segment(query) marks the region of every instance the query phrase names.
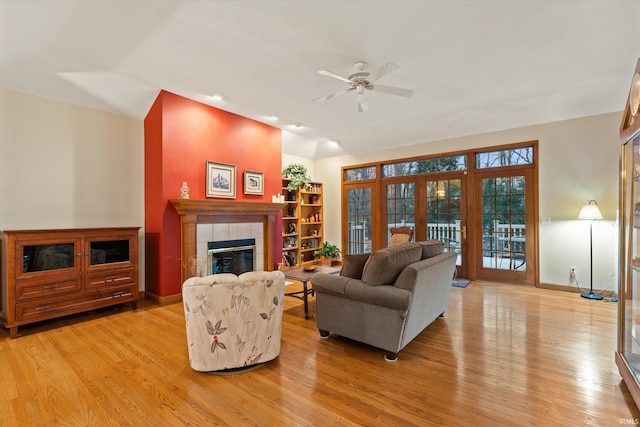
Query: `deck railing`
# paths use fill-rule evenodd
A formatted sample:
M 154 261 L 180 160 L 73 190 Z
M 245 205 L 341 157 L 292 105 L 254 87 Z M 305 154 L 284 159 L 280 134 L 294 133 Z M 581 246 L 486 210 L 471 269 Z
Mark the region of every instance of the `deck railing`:
M 494 221 L 492 230 L 485 231 L 483 238 L 483 246 L 485 250 L 491 251 L 501 247 L 500 242 L 510 241 L 514 238 L 519 238 L 524 239 L 526 235 L 526 229 L 524 224 L 507 224 Z M 459 219 L 452 223 L 427 223 L 427 239 L 435 239 L 443 241 L 448 250 L 459 250 L 460 243 L 462 240 L 462 231 Z M 368 232 L 368 228 L 364 225 L 358 225 L 350 224 L 348 231 L 348 238 L 349 246 L 346 253 L 352 254 L 370 252 L 372 246 L 371 239 Z M 390 229 L 405 226 L 415 230 L 415 223 L 402 222 L 398 223 L 387 224 L 387 242 L 390 238 Z

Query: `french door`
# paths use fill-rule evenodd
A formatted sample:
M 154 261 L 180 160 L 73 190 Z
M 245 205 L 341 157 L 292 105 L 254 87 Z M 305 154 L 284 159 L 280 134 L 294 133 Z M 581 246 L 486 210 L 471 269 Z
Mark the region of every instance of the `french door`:
M 396 178 L 385 183 L 384 187 L 386 208 L 385 212 L 386 224 L 386 239 L 382 246 L 388 245 L 390 238 L 389 229 L 396 227 L 407 226 L 414 231 L 415 241 L 431 239 L 441 240 L 445 245 L 445 251 L 457 253 L 457 276 L 462 277 L 467 277 L 467 250 L 466 191 L 465 187 L 466 177 L 465 173 L 448 173 L 446 174 L 432 174 L 428 177 Z
M 446 251 L 457 253 L 457 276 L 471 279 L 534 285 L 537 270 L 536 243 L 537 229 L 535 207 L 536 196 L 534 174 L 534 168 L 513 167 L 508 169 L 474 170 L 472 174 L 461 173 L 432 174 L 427 176 L 385 184 L 387 228 L 405 225 L 415 230 L 415 240 L 436 239 L 444 242 Z
M 518 169 L 510 171 L 488 171 L 476 172 L 474 203 L 471 210 L 474 217 L 474 255 L 476 278 L 482 280 L 534 285 L 537 268 L 536 243 L 537 226 L 535 219 L 535 201 L 536 195 L 533 169 Z
M 345 254 L 356 254 L 372 252 L 374 244 L 372 239 L 377 229 L 376 224 L 373 218 L 376 203 L 374 195 L 375 190 L 369 186 L 355 187 L 343 189 L 343 199 L 346 206 L 346 216 L 343 216 L 343 223 L 347 224 L 346 235 L 343 235 L 343 250 Z
M 428 179 L 425 183 L 425 223 L 421 228 L 426 231 L 425 239 L 436 239 L 445 243 L 445 251 L 457 253 L 456 272 L 458 277 L 468 277 L 468 254 L 467 236 L 466 175 L 461 173 L 456 176 L 449 176 L 438 179 Z

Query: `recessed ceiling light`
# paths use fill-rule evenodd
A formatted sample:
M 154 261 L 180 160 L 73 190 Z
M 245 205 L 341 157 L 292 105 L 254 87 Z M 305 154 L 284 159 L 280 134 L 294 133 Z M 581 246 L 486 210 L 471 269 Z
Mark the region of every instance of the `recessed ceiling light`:
M 278 121 L 279 119 L 279 117 L 275 115 L 272 115 L 268 116 L 269 119 L 274 121 Z
M 218 101 L 222 100 L 223 98 L 223 96 L 222 95 L 218 93 L 214 93 L 212 96 L 213 100 Z
M 331 139 L 328 141 L 336 145 L 340 145 L 341 143 L 341 141 L 337 139 Z
M 302 128 L 303 127 L 302 123 L 296 123 L 295 122 L 294 127 L 298 128 Z

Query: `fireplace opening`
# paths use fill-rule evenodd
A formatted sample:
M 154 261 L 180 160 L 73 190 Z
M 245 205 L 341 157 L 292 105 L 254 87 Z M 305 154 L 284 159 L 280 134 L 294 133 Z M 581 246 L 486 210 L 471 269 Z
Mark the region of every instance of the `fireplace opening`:
M 241 239 L 237 240 L 216 241 L 207 243 L 207 269 L 209 274 L 232 273 L 237 275 L 254 270 L 254 266 L 256 262 L 256 250 L 255 239 Z

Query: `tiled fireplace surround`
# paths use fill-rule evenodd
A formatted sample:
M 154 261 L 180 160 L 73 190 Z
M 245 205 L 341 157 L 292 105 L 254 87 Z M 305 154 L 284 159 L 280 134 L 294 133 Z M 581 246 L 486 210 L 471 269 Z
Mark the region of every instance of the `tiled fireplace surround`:
M 226 223 L 204 224 L 197 224 L 196 229 L 196 248 L 198 275 L 202 276 L 207 275 L 210 267 L 207 264 L 208 242 L 214 242 L 243 239 L 255 239 L 255 261 L 254 270 L 259 271 L 264 270 L 264 246 L 263 225 L 260 221 L 256 223 Z
M 285 204 L 257 202 L 186 199 L 172 199 L 171 202 L 180 216 L 181 224 L 181 259 L 186 260 L 197 260 L 197 262 L 182 263 L 182 282 L 190 277 L 201 274 L 207 266 L 207 242 L 216 241 L 251 238 L 256 239 L 256 270 L 273 270 L 274 264 L 274 228 L 276 218 Z

